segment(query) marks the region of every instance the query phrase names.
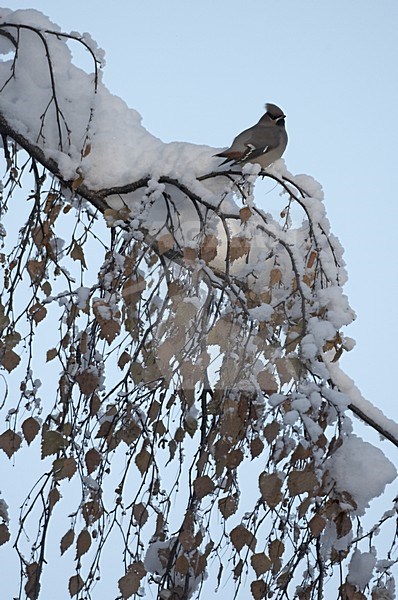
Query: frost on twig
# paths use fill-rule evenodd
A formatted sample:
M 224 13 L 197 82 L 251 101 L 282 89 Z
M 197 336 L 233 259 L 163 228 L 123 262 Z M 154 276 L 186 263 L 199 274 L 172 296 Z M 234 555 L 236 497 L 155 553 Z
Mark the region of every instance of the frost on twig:
M 320 186 L 311 177 L 291 175 L 281 160 L 264 172 L 249 166 L 242 170 L 220 170 L 212 148 L 179 142 L 165 144 L 143 129 L 139 116 L 101 84 L 102 54 L 89 37 L 63 33 L 38 12 L 0 10 L 0 121 L 5 167 L 1 212 L 3 217 L 1 265 L 4 277 L 0 309 L 0 361 L 10 390 L 1 406 L 6 422 L 0 437 L 0 448 L 17 462 L 22 449 L 40 442 L 42 464 L 23 501 L 18 524 L 0 504 L 0 543 L 6 543 L 13 526 L 27 598 L 39 598 L 43 570 L 52 559 L 46 545 L 57 505 L 65 507 L 57 522 L 62 555 L 74 546 L 76 568 L 66 582 L 71 596 L 93 597 L 108 544 L 120 558 L 117 580 L 121 599 L 153 588 L 161 599 L 191 598 L 206 593 L 207 577 L 223 593 L 224 573 L 233 573 L 236 598 L 245 584 L 255 600 L 268 596 L 305 599 L 318 597 L 337 584 L 341 598 L 365 598 L 371 586 L 375 598 L 391 595 L 396 537 L 383 560 L 372 545 L 376 529 L 362 530 L 359 519 L 397 473 L 382 452 L 353 434 L 347 407 L 362 408 L 344 382 L 336 363 L 354 345 L 343 330 L 355 318 L 342 289 L 346 279 L 341 246 L 330 231 Z M 88 73 L 71 61 L 70 42 L 81 44 L 93 61 Z M 385 431 L 375 412 L 368 423 L 396 443 L 394 426 Z M 395 517 L 395 507 L 378 521 L 380 527 Z M 364 464 L 377 465 L 370 484 Z

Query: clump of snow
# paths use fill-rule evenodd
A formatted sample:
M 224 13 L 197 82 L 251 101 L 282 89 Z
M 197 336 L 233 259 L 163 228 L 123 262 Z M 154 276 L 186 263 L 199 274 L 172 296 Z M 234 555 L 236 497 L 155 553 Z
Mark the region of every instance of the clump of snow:
M 317 296 L 321 306 L 327 308 L 327 313 L 328 321 L 337 329 L 352 322 L 355 318 L 355 313 L 349 305 L 347 296 L 342 292 L 342 288 L 337 286 L 330 286 L 332 287 L 324 288 L 319 290 Z
M 311 317 L 308 322 L 308 330 L 312 335 L 315 342 L 318 348 L 322 348 L 324 344 L 327 340 L 332 340 L 336 333 L 336 328 L 328 320 Z
M 90 292 L 90 288 L 81 286 L 75 290 L 75 294 L 77 295 L 77 307 L 82 309 L 85 308 Z
M 95 90 L 93 73 L 88 73 L 73 64 L 71 53 L 65 38 L 55 35 L 62 30 L 37 10 L 19 10 L 12 12 L 1 9 L 0 14 L 0 23 L 9 25 L 5 30 L 18 40 L 17 67 L 13 73 L 13 58 L 0 62 L 1 111 L 7 120 L 29 141 L 42 147 L 47 155 L 58 163 L 63 177 L 67 180 L 73 180 L 81 176 L 89 189 L 98 189 L 123 185 L 150 175 L 155 178 L 160 174 L 192 183 L 205 190 L 205 186 L 196 182 L 196 176 L 200 173 L 211 171 L 220 162 L 213 157 L 214 148 L 179 142 L 164 143 L 142 127 L 140 114 L 126 105 L 124 101 L 110 93 L 101 81 L 101 71 L 97 70 L 98 84 Z M 103 55 L 88 34 L 80 37 L 96 53 L 98 62 L 103 64 Z M 1 37 L 0 52 L 8 56 L 10 52 L 15 52 L 13 45 Z M 31 27 L 37 28 L 46 39 L 51 67 L 50 71 L 45 47 L 41 38 Z M 14 25 L 21 25 L 19 32 Z
M 385 456 L 381 450 L 353 434 L 345 437 L 341 447 L 330 457 L 325 465 L 334 484 L 335 489 L 339 492 L 348 492 L 357 504 L 356 514 L 363 515 L 371 500 L 381 495 L 387 484 L 391 483 L 397 476 L 396 468 Z
M 299 415 L 298 411 L 294 410 L 291 410 L 284 414 L 283 419 L 285 425 L 294 425 L 294 423 L 298 420 L 300 415 Z
M 308 334 L 303 337 L 301 344 L 301 353 L 303 358 L 309 360 L 314 359 L 319 352 L 319 348 L 315 342 L 313 334 Z
M 177 555 L 180 549 L 182 552 L 182 547 L 175 536 L 165 541 L 155 541 L 148 546 L 144 561 L 144 566 L 147 572 L 161 576 L 166 572 L 168 565 L 169 553 L 175 550 L 177 544 Z M 206 579 L 206 573 L 203 573 L 197 576 L 194 575 L 192 567 L 190 567 L 190 573 L 189 584 L 187 592 L 187 598 L 190 598 L 192 595 L 198 588 L 203 579 Z M 171 575 L 174 579 L 176 584 L 184 588 L 185 581 L 185 576 L 172 570 Z M 189 552 L 185 552 L 185 556 L 189 555 Z M 163 594 L 161 590 L 160 595 Z
M 321 544 L 321 549 L 322 555 L 326 561 L 330 556 L 332 549 L 339 551 L 346 551 L 349 547 L 352 541 L 353 537 L 352 529 L 345 535 L 340 537 L 337 535 L 336 524 L 332 521 L 328 521 L 322 533 Z
M 286 401 L 286 396 L 282 394 L 274 393 L 270 395 L 269 400 L 269 405 L 272 407 L 276 407 Z
M 305 174 L 300 174 L 295 176 L 295 182 L 311 197 L 320 200 L 324 200 L 324 194 L 323 189 L 320 183 L 316 181 L 313 177 Z
M 300 413 L 304 413 L 308 411 L 310 409 L 311 405 L 310 401 L 305 397 L 304 396 L 300 396 L 292 400 L 292 408 L 300 412 Z
M 372 578 L 373 570 L 376 564 L 376 554 L 374 550 L 369 552 L 362 552 L 356 548 L 351 559 L 348 572 L 347 581 L 362 590 L 367 586 L 371 578 Z
M 100 487 L 98 483 L 95 479 L 90 476 L 84 476 L 83 479 L 83 483 L 85 487 L 89 490 L 93 491 L 97 491 L 101 488 Z
M 248 310 L 250 317 L 259 321 L 265 321 L 265 322 L 269 321 L 274 311 L 273 307 L 269 304 L 263 303 L 259 306 Z

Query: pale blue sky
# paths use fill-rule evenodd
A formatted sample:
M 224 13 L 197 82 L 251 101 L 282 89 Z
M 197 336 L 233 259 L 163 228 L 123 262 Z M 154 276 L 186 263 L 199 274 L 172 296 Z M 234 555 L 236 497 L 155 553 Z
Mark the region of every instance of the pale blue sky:
M 325 202 L 333 233 L 338 236 L 344 248 L 349 278 L 345 290 L 358 317 L 346 333 L 357 340 L 357 346 L 343 361 L 343 366 L 367 398 L 393 418 L 398 419 L 397 401 L 390 382 L 396 371 L 398 267 L 398 236 L 395 230 L 398 219 L 398 187 L 396 183 L 398 119 L 398 4 L 396 0 L 216 0 L 202 0 L 196 3 L 185 0 L 70 0 L 63 2 L 50 0 L 9 1 L 2 4 L 11 8 L 37 8 L 66 30 L 88 31 L 106 51 L 105 85 L 141 113 L 145 127 L 165 141 L 178 140 L 220 147 L 228 145 L 239 131 L 253 124 L 261 116 L 266 100 L 280 105 L 286 113 L 289 142 L 285 157 L 290 172 L 313 175 L 325 188 Z

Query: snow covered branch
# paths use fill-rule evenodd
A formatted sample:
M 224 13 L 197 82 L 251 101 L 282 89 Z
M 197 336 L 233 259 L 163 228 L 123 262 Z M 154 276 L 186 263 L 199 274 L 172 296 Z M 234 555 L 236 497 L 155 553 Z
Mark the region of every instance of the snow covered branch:
M 354 434 L 348 408 L 397 446 L 397 428 L 366 403 L 338 365 L 341 354 L 354 346 L 343 330 L 355 317 L 342 288 L 346 280 L 342 247 L 329 229 L 321 186 L 309 176 L 290 174 L 281 159 L 262 173 L 256 165 L 226 170 L 219 167 L 214 148 L 179 142 L 165 144 L 145 130 L 138 114 L 101 84 L 102 52 L 88 35 L 66 34 L 37 11 L 0 11 L 0 122 L 5 168 L 1 213 L 3 287 L 0 306 L 0 363 L 14 393 L 4 400 L 5 428 L 0 437 L 0 447 L 10 458 L 23 453 L 37 439 L 41 439 L 41 472 L 22 504 L 15 544 L 28 599 L 38 599 L 48 556 L 47 546 L 53 522 L 64 534 L 60 540 L 61 555 L 75 545 L 75 569 L 67 581 L 70 596 L 91 597 L 109 545 L 120 550 L 120 568 L 117 577 L 120 598 L 139 597 L 152 588 L 161 600 L 183 600 L 206 593 L 208 573 L 218 565 L 217 587 L 221 587 L 223 569 L 232 571 L 237 596 L 248 574 L 254 600 L 267 597 L 311 599 L 327 594 L 340 571 L 339 598 L 361 598 L 371 589 L 374 598 L 392 598 L 395 537 L 384 560 L 370 544 L 377 529 L 357 526 L 370 504 L 396 476 L 396 469 L 381 451 Z M 73 63 L 69 43 L 80 43 L 93 60 L 90 74 Z M 10 538 L 8 506 L 0 499 L 0 544 Z M 382 528 L 396 516 L 396 504 L 376 522 Z M 32 545 L 22 533 L 33 528 Z M 369 482 L 367 464 L 377 465 Z M 55 506 L 66 506 L 62 515 L 53 510 Z

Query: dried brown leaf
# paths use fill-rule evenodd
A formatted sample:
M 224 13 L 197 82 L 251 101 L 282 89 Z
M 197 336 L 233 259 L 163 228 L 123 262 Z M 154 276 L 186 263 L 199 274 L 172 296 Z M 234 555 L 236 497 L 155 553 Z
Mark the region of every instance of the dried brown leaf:
M 10 533 L 6 524 L 5 523 L 1 523 L 3 524 L 0 524 L 0 546 L 6 543 L 10 538 Z
M 230 340 L 235 338 L 239 333 L 239 326 L 236 324 L 225 318 L 220 318 L 210 330 L 208 334 L 207 339 L 209 345 L 219 345 L 221 349 L 225 349 L 230 342 Z
M 308 446 L 308 448 L 304 448 L 304 446 L 300 443 L 299 443 L 293 453 L 291 459 L 292 466 L 295 462 L 307 459 L 311 456 L 311 450 Z
M 91 525 L 103 515 L 103 508 L 101 504 L 97 498 L 88 502 L 83 505 L 82 514 L 87 526 Z
M 37 325 L 40 322 L 45 318 L 47 314 L 47 310 L 43 305 L 39 303 L 35 303 L 34 305 L 29 308 L 29 313 Z
M 153 400 L 149 409 L 148 414 L 148 418 L 150 422 L 153 422 L 158 416 L 160 412 L 161 407 L 161 403 L 156 400 Z
M 290 579 L 291 579 L 291 574 L 287 571 L 283 571 L 277 578 L 277 583 L 276 581 L 278 588 L 284 590 L 286 589 Z M 273 572 L 276 573 L 280 568 L 279 564 L 277 568 L 276 568 L 274 564 L 274 568 Z
M 280 429 L 280 425 L 275 421 L 273 421 L 265 426 L 264 431 L 264 436 L 268 444 L 270 444 L 274 441 L 278 434 Z
M 48 495 L 48 503 L 50 511 L 60 499 L 61 495 L 59 491 L 56 487 L 53 487 L 50 491 Z
M 101 339 L 105 339 L 110 345 L 120 332 L 121 327 L 118 321 L 112 319 L 103 323 L 100 327 L 100 335 Z
M 175 563 L 175 570 L 179 573 L 183 575 L 187 574 L 189 570 L 189 562 L 187 558 L 183 555 L 179 555 Z
M 27 269 L 33 283 L 38 282 L 44 278 L 45 274 L 46 265 L 45 261 L 31 260 L 27 262 Z
M 251 581 L 250 589 L 251 587 L 251 592 L 254 599 L 255 600 L 261 600 L 267 597 L 267 593 L 268 589 L 267 584 L 262 580 L 256 580 L 252 582 Z
M 19 355 L 17 354 L 12 350 L 6 350 L 0 359 L 0 363 L 9 373 L 17 367 L 21 359 Z
M 86 269 L 87 267 L 86 263 L 82 246 L 75 241 L 74 241 L 72 249 L 70 253 L 71 258 L 75 261 L 80 261 L 83 268 Z
M 304 516 L 309 508 L 312 504 L 311 497 L 309 496 L 301 502 L 298 509 L 298 513 L 300 520 Z
M 292 379 L 296 380 L 299 378 L 299 374 L 297 371 L 297 367 L 296 360 L 288 357 L 284 357 L 275 359 L 275 364 L 277 369 L 278 375 L 282 385 L 290 382 Z
M 76 380 L 79 386 L 81 392 L 86 396 L 88 396 L 95 392 L 99 383 L 98 374 L 91 369 L 86 369 L 80 373 L 76 376 Z
M 39 565 L 36 561 L 26 566 L 27 581 L 24 588 L 26 595 L 29 600 L 35 600 L 39 597 L 40 589 L 40 576 L 41 570 Z
M 235 236 L 231 239 L 230 244 L 230 257 L 231 263 L 238 259 L 248 254 L 250 249 L 250 243 L 248 239 L 244 237 Z
M 366 600 L 367 597 L 364 594 L 357 590 L 355 586 L 347 582 L 340 586 L 340 593 L 339 597 L 342 600 Z M 386 595 L 385 594 L 380 596 L 380 598 L 391 598 L 390 594 Z M 372 594 L 372 599 L 374 600 L 378 597 Z
M 256 540 L 252 533 L 242 525 L 239 525 L 233 529 L 230 533 L 230 537 L 233 544 L 236 550 L 240 552 L 245 545 L 249 546 L 253 551 L 255 547 Z
M 269 395 L 278 391 L 278 385 L 276 381 L 274 376 L 268 370 L 262 370 L 257 375 L 257 380 L 259 384 L 262 391 Z
M 186 247 L 183 250 L 183 254 L 184 260 L 187 265 L 191 265 L 194 264 L 197 258 L 197 252 L 194 248 Z
M 132 444 L 140 437 L 142 429 L 138 422 L 133 420 L 126 423 L 124 427 L 118 431 L 118 436 L 119 434 L 121 440 L 128 445 Z
M 277 473 L 268 474 L 264 472 L 259 475 L 259 487 L 263 498 L 270 508 L 275 508 L 281 501 L 283 497 L 281 492 L 282 484 L 283 483 Z
M 317 256 L 317 251 L 316 253 L 313 249 L 310 254 L 307 263 L 307 268 L 310 269 L 311 269 L 314 263 Z
M 29 445 L 37 435 L 40 430 L 40 424 L 36 419 L 32 417 L 28 417 L 22 424 L 22 429 L 25 439 Z
M 84 586 L 84 582 L 80 575 L 78 574 L 77 574 L 69 578 L 69 592 L 71 597 L 75 596 L 76 595 L 81 591 Z
M 270 287 L 271 287 L 281 282 L 282 278 L 282 274 L 280 270 L 281 269 L 275 268 L 271 270 L 270 277 Z
M 129 566 L 126 574 L 119 579 L 118 583 L 119 589 L 122 595 L 123 600 L 127 600 L 131 596 L 136 593 L 137 593 L 141 583 L 141 581 L 146 574 L 146 571 L 142 562 L 138 561 Z
M 125 351 L 124 351 L 119 358 L 118 362 L 118 366 L 121 370 L 122 369 L 130 362 L 131 358 L 130 354 Z
M 205 475 L 206 476 L 198 477 L 194 482 L 194 489 L 196 496 L 200 499 L 213 492 L 215 487 L 214 483 L 209 476 Z
M 203 554 L 197 552 L 190 558 L 190 563 L 193 569 L 195 576 L 196 577 L 197 577 L 202 574 L 205 573 L 207 565 L 207 557 Z
M 95 394 L 94 393 L 90 400 L 90 416 L 93 416 L 97 414 L 100 409 L 101 405 L 101 401 L 99 397 Z
M 76 179 L 72 181 L 71 188 L 74 193 L 83 183 L 84 181 L 84 179 L 82 175 L 79 175 Z
M 57 355 L 57 349 L 55 348 L 51 348 L 53 349 L 49 349 L 46 354 L 46 362 L 49 362 L 54 359 Z
M 133 514 L 135 519 L 140 527 L 141 527 L 147 522 L 149 514 L 148 511 L 143 503 L 138 503 L 134 505 Z
M 272 568 L 272 562 L 266 554 L 262 552 L 263 553 L 256 553 L 251 556 L 251 564 L 255 572 L 257 577 L 258 577 L 268 571 Z
M 269 556 L 272 563 L 274 563 L 283 555 L 285 548 L 284 544 L 281 540 L 275 539 L 270 542 L 269 547 Z
M 4 336 L 4 344 L 7 349 L 11 349 L 15 347 L 20 341 L 21 340 L 21 336 L 17 331 L 13 331 Z M 9 321 L 8 317 L 7 320 Z
M 76 543 L 76 559 L 78 559 L 88 551 L 91 546 L 92 540 L 91 535 L 87 529 L 83 529 L 79 534 Z
M 313 470 L 309 468 L 302 471 L 296 470 L 290 472 L 287 481 L 287 483 L 291 496 L 293 496 L 308 492 L 309 494 L 314 496 L 314 489 L 318 486 L 318 481 Z
M 21 436 L 10 429 L 5 430 L 0 436 L 0 447 L 6 454 L 10 459 L 14 453 L 20 448 L 22 441 Z
M 253 459 L 259 456 L 262 452 L 264 447 L 264 442 L 263 444 L 262 440 L 258 437 L 251 439 L 250 446 L 251 458 Z
M 169 233 L 167 233 L 157 238 L 158 247 L 158 251 L 161 256 L 174 248 L 174 236 Z
M 131 216 L 130 210 L 127 206 L 123 206 L 120 210 L 116 210 L 109 208 L 104 210 L 104 216 L 108 227 L 110 227 L 117 221 L 128 221 Z
M 115 424 L 113 421 L 109 420 L 104 420 L 101 424 L 97 433 L 95 437 L 98 438 L 106 438 L 111 437 L 112 434 L 114 430 Z
M 65 552 L 72 544 L 73 543 L 75 534 L 73 529 L 69 529 L 64 535 L 61 540 L 60 545 L 61 557 Z
M 325 518 L 318 514 L 315 514 L 311 520 L 309 521 L 308 525 L 312 535 L 315 537 L 319 537 L 325 527 L 326 523 L 326 522 Z
M 100 299 L 96 299 L 93 303 L 93 311 L 100 328 L 100 335 L 101 339 L 105 339 L 110 345 L 119 333 L 121 328 L 119 320 L 120 314 L 119 310 L 113 310 L 107 301 Z
M 76 460 L 72 457 L 67 458 L 64 457 L 57 459 L 53 462 L 53 466 L 54 478 L 58 481 L 66 478 L 70 480 L 75 473 L 77 468 Z
M 212 235 L 205 235 L 203 243 L 201 249 L 200 256 L 207 264 L 211 262 L 217 256 L 217 252 L 218 240 L 216 236 Z
M 0 333 L 1 333 L 9 326 L 10 322 L 10 321 L 9 317 L 4 314 L 4 307 L 1 303 L 0 305 Z M 0 255 L 1 257 L 1 253 Z
M 140 300 L 141 294 L 146 288 L 146 284 L 145 279 L 141 276 L 135 276 L 126 280 L 122 290 L 122 296 L 127 306 L 134 304 Z
M 189 552 L 194 549 L 197 548 L 198 545 L 194 535 L 193 535 L 192 531 L 188 528 L 189 529 L 182 530 L 179 534 L 178 538 L 184 550 L 184 551 Z
M 248 221 L 248 220 L 252 215 L 253 214 L 250 208 L 246 206 L 240 209 L 239 214 L 242 223 L 244 223 Z
M 337 537 L 340 538 L 345 536 L 351 531 L 352 527 L 352 523 L 350 518 L 347 512 L 341 511 L 334 520 L 336 527 Z
M 230 451 L 226 458 L 226 466 L 230 469 L 232 469 L 237 468 L 242 461 L 244 456 L 242 450 L 238 449 L 237 449 Z
M 233 570 L 234 575 L 234 579 L 238 579 L 241 575 L 243 568 L 243 561 L 241 558 L 236 565 Z
M 98 450 L 94 449 L 96 448 L 90 448 L 92 449 L 88 450 L 85 456 L 85 461 L 87 469 L 89 475 L 96 470 L 101 463 L 102 459 L 101 455 Z
M 135 459 L 135 462 L 137 466 L 140 471 L 141 475 L 144 475 L 152 461 L 152 456 L 144 447 L 137 455 Z
M 60 432 L 42 428 L 42 446 L 41 444 L 42 453 L 41 451 L 42 459 L 50 455 L 55 454 L 68 445 L 66 441 Z
M 238 502 L 236 496 L 227 496 L 218 500 L 218 506 L 221 513 L 225 519 L 227 519 L 236 512 L 238 506 Z

